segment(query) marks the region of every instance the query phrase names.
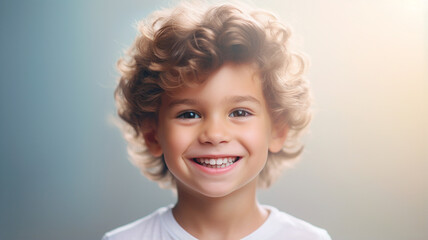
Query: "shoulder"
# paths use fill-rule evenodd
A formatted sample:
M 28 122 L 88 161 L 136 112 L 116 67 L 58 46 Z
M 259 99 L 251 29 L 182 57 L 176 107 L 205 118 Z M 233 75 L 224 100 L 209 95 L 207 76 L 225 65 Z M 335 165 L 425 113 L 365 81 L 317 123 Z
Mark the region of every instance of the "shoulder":
M 270 236 L 268 239 L 278 240 L 283 239 L 308 240 L 332 240 L 326 230 L 315 226 L 303 220 L 299 219 L 284 212 L 280 211 L 274 207 L 265 205 L 264 207 L 270 211 L 270 215 L 264 225 L 262 225 L 260 229 L 263 235 L 269 234 Z
M 169 210 L 170 212 L 170 207 L 164 207 L 157 210 L 151 214 L 147 216 L 126 225 L 120 227 L 109 232 L 105 234 L 102 240 L 129 240 L 152 239 L 154 238 L 159 239 L 163 238 L 158 235 L 161 235 L 163 231 L 162 226 L 162 218 Z
M 278 210 L 277 214 L 278 218 L 277 219 L 280 224 L 291 234 L 296 237 L 301 237 L 297 239 L 308 240 L 329 240 L 331 239 L 326 230 L 313 225 L 303 220 L 299 219 L 284 212 Z

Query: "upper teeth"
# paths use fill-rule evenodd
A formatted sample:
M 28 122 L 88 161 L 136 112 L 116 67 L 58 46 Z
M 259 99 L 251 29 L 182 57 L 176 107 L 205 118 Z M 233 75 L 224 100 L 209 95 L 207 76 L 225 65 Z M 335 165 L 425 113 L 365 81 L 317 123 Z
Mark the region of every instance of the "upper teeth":
M 220 165 L 225 164 L 229 162 L 229 163 L 233 163 L 235 159 L 235 157 L 227 157 L 223 158 L 196 158 L 195 160 L 199 162 L 199 163 L 203 163 L 213 165 Z

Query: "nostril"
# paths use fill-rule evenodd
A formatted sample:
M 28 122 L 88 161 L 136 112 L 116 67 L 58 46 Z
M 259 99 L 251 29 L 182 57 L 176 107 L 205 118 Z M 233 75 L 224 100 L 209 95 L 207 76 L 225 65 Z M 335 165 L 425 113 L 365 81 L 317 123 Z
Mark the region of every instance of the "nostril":
M 228 129 L 226 129 L 227 127 L 224 122 L 220 119 L 216 117 L 211 118 L 209 116 L 204 122 L 200 134 L 199 141 L 204 144 L 209 144 L 216 145 L 222 143 L 227 143 L 229 140 Z

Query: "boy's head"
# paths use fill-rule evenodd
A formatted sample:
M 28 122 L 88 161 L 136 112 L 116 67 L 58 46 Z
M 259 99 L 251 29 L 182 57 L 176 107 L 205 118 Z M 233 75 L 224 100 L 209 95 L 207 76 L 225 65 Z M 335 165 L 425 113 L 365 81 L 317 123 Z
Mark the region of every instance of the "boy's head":
M 168 141 L 159 139 L 166 134 L 165 118 L 170 118 L 174 114 L 173 120 L 188 127 L 195 127 L 195 122 L 212 117 L 198 111 L 207 107 L 191 96 L 181 101 L 166 104 L 172 99 L 183 99 L 183 94 L 212 83 L 210 79 L 221 79 L 225 87 L 239 86 L 240 77 L 239 72 L 248 73 L 255 79 L 263 96 L 259 103 L 263 100 L 269 121 L 270 131 L 279 139 L 287 140 L 280 146 L 271 148 L 268 142 L 267 161 L 257 180 L 260 187 L 268 187 L 286 164 L 300 155 L 302 148 L 298 142 L 299 134 L 310 122 L 310 95 L 307 81 L 303 79 L 304 63 L 302 56 L 294 51 L 289 44 L 290 30 L 269 13 L 240 6 L 226 5 L 215 6 L 183 4 L 175 8 L 154 13 L 149 20 L 140 22 L 139 27 L 139 35 L 125 57 L 119 60 L 118 65 L 121 72 L 121 78 L 115 93 L 119 116 L 125 121 L 124 134 L 129 143 L 129 153 L 134 164 L 139 167 L 146 176 L 159 182 L 164 186 L 175 187 L 175 179 L 169 170 L 164 158 Z M 225 115 L 235 122 L 228 125 L 228 132 L 241 126 L 252 110 L 240 106 L 236 109 L 232 109 Z M 211 140 L 206 136 L 197 138 L 200 144 L 206 143 L 211 144 L 217 141 Z M 229 72 L 234 77 L 215 78 L 224 71 Z M 240 96 L 245 96 L 244 88 L 239 88 Z M 208 125 L 200 124 L 199 132 Z M 220 108 L 226 111 L 228 103 Z M 263 164 L 267 159 L 260 159 Z M 173 107 L 179 110 L 176 114 Z M 210 126 L 223 127 L 215 124 Z

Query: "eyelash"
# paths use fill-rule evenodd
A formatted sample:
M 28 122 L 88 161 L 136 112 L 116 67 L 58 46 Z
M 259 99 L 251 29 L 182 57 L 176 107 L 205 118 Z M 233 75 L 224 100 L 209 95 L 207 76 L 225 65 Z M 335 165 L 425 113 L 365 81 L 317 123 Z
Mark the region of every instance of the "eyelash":
M 253 115 L 253 114 L 246 110 L 242 109 L 238 109 L 233 111 L 229 114 L 229 117 L 247 117 Z M 233 115 L 235 114 L 233 113 L 238 113 L 238 116 L 231 116 Z
M 201 118 L 201 115 L 198 113 L 194 111 L 184 111 L 186 112 L 181 112 L 177 117 L 177 118 L 182 119 L 197 119 Z M 234 117 L 232 118 L 239 117 L 246 117 L 254 115 L 250 112 L 246 110 L 242 109 L 238 109 L 233 111 L 227 116 L 230 117 Z
M 177 118 L 182 119 L 197 119 L 202 117 L 197 113 L 194 111 L 187 111 L 180 113 L 177 117 Z

